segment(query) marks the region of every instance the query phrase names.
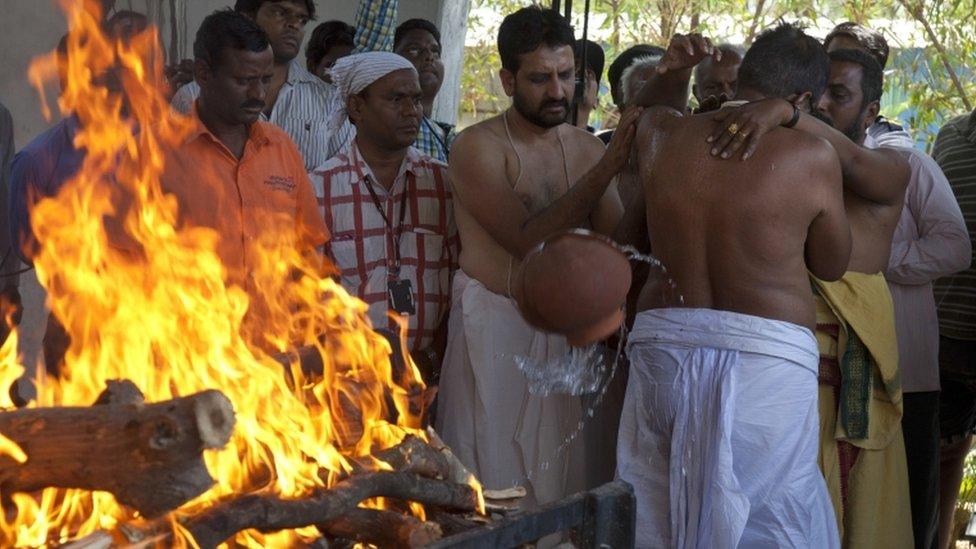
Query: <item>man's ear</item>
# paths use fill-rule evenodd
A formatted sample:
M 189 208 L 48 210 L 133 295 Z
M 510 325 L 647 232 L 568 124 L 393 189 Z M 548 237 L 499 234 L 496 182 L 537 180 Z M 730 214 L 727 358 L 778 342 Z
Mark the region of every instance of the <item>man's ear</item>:
M 196 59 L 193 68 L 194 79 L 198 84 L 202 85 L 210 80 L 213 75 L 213 72 L 210 65 L 207 61 L 200 59 Z
M 807 91 L 800 94 L 792 94 L 786 98 L 791 103 L 800 111 L 805 113 L 809 113 L 814 109 L 814 105 L 812 103 L 812 92 Z
M 354 94 L 347 97 L 347 112 L 351 122 L 355 125 L 361 118 L 363 110 L 365 106 L 365 99 L 360 95 Z
M 500 79 L 505 93 L 508 97 L 513 97 L 515 90 L 515 83 L 516 77 L 514 73 L 506 69 L 502 68 L 499 72 Z
M 871 102 L 865 109 L 865 114 L 862 121 L 863 129 L 867 129 L 874 123 L 878 116 L 880 111 L 880 101 L 875 100 Z

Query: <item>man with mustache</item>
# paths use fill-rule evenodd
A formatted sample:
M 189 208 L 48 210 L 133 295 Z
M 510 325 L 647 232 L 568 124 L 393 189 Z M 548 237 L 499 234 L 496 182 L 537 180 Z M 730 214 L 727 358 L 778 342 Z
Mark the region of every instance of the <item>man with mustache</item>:
M 608 235 L 617 225 L 623 210 L 611 182 L 629 158 L 638 110 L 626 110 L 608 148 L 586 131 L 567 124 L 575 83 L 574 35 L 570 23 L 555 11 L 532 6 L 506 16 L 498 32 L 502 84 L 514 103 L 504 113 L 464 130 L 454 144 L 449 165 L 461 244 L 460 269 L 454 277 L 447 346 L 440 385 L 437 429 L 456 454 L 489 489 L 503 489 L 519 483 L 528 489 L 527 506 L 560 498 L 582 487 L 577 445 L 556 451 L 576 426 L 581 414 L 579 397 L 532 395 L 515 361 L 518 356 L 545 362 L 565 355 L 569 349 L 566 339 L 530 328 L 511 300 L 512 279 L 525 255 L 552 233 L 574 227 L 587 227 Z
M 293 248 L 307 255 L 315 255 L 315 248 L 327 242 L 328 231 L 318 211 L 316 200 L 299 151 L 286 133 L 273 124 L 260 120 L 274 73 L 272 48 L 266 34 L 253 20 L 237 12 L 226 10 L 210 14 L 201 24 L 194 43 L 195 81 L 199 83 L 200 93 L 190 112 L 194 127 L 178 147 L 166 151 L 164 172 L 160 182 L 163 191 L 175 196 L 179 207 L 179 225 L 213 228 L 218 235 L 216 250 L 227 273 L 227 282 L 244 288 L 255 299 L 262 299 L 254 290 L 251 274 L 264 258 L 261 254 L 272 247 Z M 252 302 L 251 314 L 262 306 Z
M 315 3 L 311 0 L 237 0 L 233 10 L 253 20 L 269 36 L 274 58 L 273 73 L 259 116 L 261 120 L 271 122 L 285 131 L 295 143 L 302 154 L 306 171 L 310 171 L 334 155 L 339 148 L 349 140 L 352 130 L 348 123 L 336 128 L 329 127 L 328 118 L 338 108 L 335 88 L 328 85 L 309 72 L 298 57 L 306 26 L 315 17 Z M 187 114 L 201 91 L 199 82 L 193 81 L 179 89 L 172 101 L 173 108 Z
M 345 106 L 337 116 L 349 119 L 356 128 L 355 138 L 311 175 L 323 216 L 334 236 L 325 249 L 347 291 L 367 303 L 373 327 L 397 335 L 400 323 L 407 324 L 407 347 L 428 383 L 433 382 L 434 365 L 439 363 L 435 340 L 450 305 L 450 278 L 457 265 L 458 244 L 450 182 L 445 164 L 418 150 L 414 144 L 423 118 L 423 95 L 416 70 L 409 60 L 392 52 L 365 52 L 338 59 L 331 72 Z

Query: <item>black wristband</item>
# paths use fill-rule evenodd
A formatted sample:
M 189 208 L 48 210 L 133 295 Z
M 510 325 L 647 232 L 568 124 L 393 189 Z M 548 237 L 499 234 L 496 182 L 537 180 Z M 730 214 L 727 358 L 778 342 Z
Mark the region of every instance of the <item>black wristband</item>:
M 786 128 L 791 128 L 795 127 L 799 120 L 801 114 L 799 110 L 796 105 L 791 103 L 793 110 L 793 114 L 791 118 L 787 123 L 782 126 Z

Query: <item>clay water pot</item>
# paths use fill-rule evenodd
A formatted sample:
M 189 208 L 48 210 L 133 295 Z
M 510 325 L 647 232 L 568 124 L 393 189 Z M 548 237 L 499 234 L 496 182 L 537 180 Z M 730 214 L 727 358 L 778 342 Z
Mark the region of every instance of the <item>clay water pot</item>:
M 513 294 L 526 321 L 533 326 L 545 331 L 565 335 L 573 346 L 584 346 L 603 339 L 618 330 L 625 317 L 623 309 L 631 282 L 631 266 L 626 256 L 612 240 L 602 235 L 581 229 L 574 229 L 553 236 L 527 255 L 513 281 Z

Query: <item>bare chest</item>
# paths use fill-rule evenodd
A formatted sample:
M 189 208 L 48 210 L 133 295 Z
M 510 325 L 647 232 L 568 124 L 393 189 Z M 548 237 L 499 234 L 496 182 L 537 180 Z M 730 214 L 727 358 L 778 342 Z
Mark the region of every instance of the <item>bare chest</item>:
M 557 200 L 569 190 L 570 184 L 568 169 L 561 151 L 558 150 L 526 154 L 522 153 L 520 163 L 517 157 L 514 162 L 510 162 L 509 178 L 516 193 L 529 212 L 536 213 L 544 209 Z

